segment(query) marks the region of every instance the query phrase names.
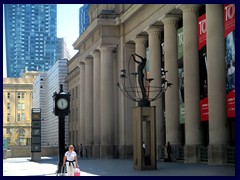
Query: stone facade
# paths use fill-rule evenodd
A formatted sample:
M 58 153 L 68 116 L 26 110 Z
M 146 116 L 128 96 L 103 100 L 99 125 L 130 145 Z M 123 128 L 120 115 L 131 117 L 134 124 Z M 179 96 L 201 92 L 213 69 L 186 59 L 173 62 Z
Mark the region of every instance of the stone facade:
M 149 47 L 149 75 L 154 78 L 154 86 L 161 86 L 160 68 L 163 67 L 168 71 L 166 79 L 174 85 L 166 91 L 165 97 L 151 104 L 156 106 L 156 133 L 157 159 L 161 159 L 165 143 L 170 141 L 172 146 L 172 160 L 178 160 L 180 149 L 184 149 L 185 163 L 194 163 L 199 162 L 199 147 L 203 145 L 203 131 L 200 124 L 199 65 L 195 63 L 198 59 L 198 47 L 197 20 L 199 8 L 206 7 L 207 19 L 210 25 L 214 18 L 218 18 L 218 24 L 214 29 L 215 35 L 222 37 L 223 19 L 217 17 L 223 10 L 223 5 L 189 5 L 167 4 L 93 4 L 89 9 L 90 24 L 86 31 L 74 42 L 73 46 L 78 52 L 68 63 L 68 75 L 67 80 L 69 91 L 76 91 L 80 94 L 74 96 L 72 100 L 73 105 L 71 111 L 73 112 L 69 120 L 70 142 L 77 144 L 83 144 L 87 149 L 90 157 L 99 158 L 133 158 L 133 131 L 132 108 L 137 105 L 125 97 L 115 85 L 119 80 L 120 70 L 126 68 L 131 72 L 135 71 L 136 65 L 128 60 L 132 53 L 136 53 L 146 58 L 146 48 Z M 223 111 L 226 105 L 224 98 L 218 98 L 210 94 L 209 113 L 209 134 L 210 139 L 209 154 L 209 164 L 225 163 L 217 158 L 225 156 L 223 149 L 228 145 L 227 131 L 223 123 L 215 124 L 215 118 L 220 122 L 226 121 L 226 116 L 217 115 L 217 108 L 214 108 L 216 102 Z M 185 71 L 185 99 L 186 103 L 185 112 L 186 116 L 185 129 L 180 128 L 179 119 L 177 43 L 177 29 L 181 23 L 183 25 L 184 41 L 183 60 Z M 217 84 L 223 86 L 225 72 L 222 66 L 224 62 L 224 54 L 219 54 L 210 63 L 218 75 L 219 78 L 212 80 L 214 76 L 209 73 L 209 80 L 216 82 L 216 87 L 210 86 L 209 90 L 215 93 Z M 218 46 L 214 46 L 214 40 L 211 36 L 207 36 L 207 43 L 212 45 L 208 46 L 207 52 L 214 52 L 221 48 L 223 53 L 224 42 L 219 39 Z M 161 62 L 161 45 L 164 41 L 164 58 Z M 221 129 L 222 135 L 217 133 L 216 128 Z M 216 156 L 212 155 L 215 151 L 219 152 Z M 222 60 L 220 64 L 216 66 L 218 60 Z M 222 71 L 217 71 L 219 65 Z M 210 11 L 213 7 L 217 11 Z
M 21 78 L 4 78 L 3 81 L 3 138 L 8 140 L 8 146 L 15 145 L 30 145 L 31 141 L 31 119 L 32 103 L 33 85 L 34 79 L 41 73 L 33 71 L 26 71 Z

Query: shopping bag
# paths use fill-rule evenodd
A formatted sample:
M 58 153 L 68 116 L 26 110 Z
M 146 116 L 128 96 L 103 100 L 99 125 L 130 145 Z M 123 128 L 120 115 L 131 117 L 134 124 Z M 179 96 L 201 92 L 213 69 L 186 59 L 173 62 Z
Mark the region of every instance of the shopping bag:
M 74 171 L 74 176 L 80 176 L 80 169 L 79 168 L 75 168 Z

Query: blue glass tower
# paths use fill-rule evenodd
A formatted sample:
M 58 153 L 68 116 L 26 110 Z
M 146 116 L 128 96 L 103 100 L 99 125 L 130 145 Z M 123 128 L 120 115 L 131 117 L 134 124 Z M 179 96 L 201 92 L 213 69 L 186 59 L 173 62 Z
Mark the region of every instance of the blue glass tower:
M 5 18 L 5 23 L 6 45 L 6 53 L 7 77 L 20 77 L 23 72 L 27 69 L 29 71 L 45 71 L 49 70 L 56 61 L 57 41 L 57 8 L 56 4 L 4 4 Z
M 85 4 L 80 8 L 79 9 L 79 35 L 83 34 L 83 33 L 87 28 L 89 25 L 89 20 L 88 11 L 91 4 Z

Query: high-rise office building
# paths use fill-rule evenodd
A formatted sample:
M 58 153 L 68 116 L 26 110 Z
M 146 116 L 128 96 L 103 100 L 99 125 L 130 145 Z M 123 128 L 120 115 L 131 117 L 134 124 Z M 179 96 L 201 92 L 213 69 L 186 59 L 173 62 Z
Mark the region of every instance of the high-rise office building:
M 57 60 L 60 59 L 68 59 L 68 61 L 71 57 L 69 51 L 69 49 L 67 47 L 66 40 L 63 38 L 57 38 Z
M 88 11 L 90 7 L 91 4 L 84 4 L 79 10 L 79 35 L 80 35 L 86 30 L 89 25 L 89 20 Z
M 56 4 L 4 4 L 5 18 L 5 23 L 6 45 L 6 51 L 7 77 L 20 77 L 22 73 L 26 70 L 31 71 L 48 71 L 56 61 L 57 47 L 57 8 Z
M 69 62 L 65 59 L 59 59 L 61 60 L 57 60 L 55 64 L 53 65 L 49 71 L 39 75 L 34 81 L 33 84 L 33 108 L 41 108 L 41 136 L 42 134 L 41 139 L 42 147 L 46 146 L 55 147 L 53 146 L 58 146 L 58 117 L 53 114 L 53 99 L 52 97 L 54 92 L 59 92 L 60 88 L 59 84 L 63 84 L 63 91 L 67 93 L 67 85 L 65 79 L 68 73 L 68 68 L 67 63 Z M 65 120 L 65 143 L 68 144 L 68 118 L 66 115 Z

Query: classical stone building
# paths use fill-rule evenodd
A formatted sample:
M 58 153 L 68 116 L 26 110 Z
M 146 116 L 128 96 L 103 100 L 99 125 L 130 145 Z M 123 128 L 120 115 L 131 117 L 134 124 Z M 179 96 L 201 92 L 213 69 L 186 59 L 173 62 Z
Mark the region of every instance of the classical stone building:
M 119 90 L 116 84 L 119 80 L 120 70 L 124 68 L 131 72 L 135 72 L 135 63 L 128 60 L 133 52 L 143 57 L 147 57 L 146 48 L 148 49 L 149 69 L 149 76 L 154 79 L 151 86 L 161 86 L 161 68 L 168 70 L 167 79 L 173 84 L 163 97 L 151 103 L 152 106 L 156 106 L 156 123 L 157 159 L 163 158 L 165 144 L 169 141 L 172 146 L 172 160 L 184 159 L 185 163 L 196 163 L 204 160 L 211 164 L 221 164 L 227 162 L 226 155 L 230 142 L 234 142 L 234 136 L 228 132 L 234 132 L 234 119 L 227 119 L 226 104 L 226 86 L 224 34 L 224 5 L 219 4 L 211 5 L 150 4 L 92 4 L 89 10 L 90 24 L 86 30 L 73 44 L 74 48 L 79 51 L 68 63 L 68 75 L 66 79 L 71 97 L 71 111 L 69 122 L 70 142 L 77 144 L 82 143 L 86 148 L 90 157 L 99 158 L 130 158 L 133 154 L 133 134 L 132 107 L 137 105 L 125 97 Z M 208 95 L 209 119 L 206 126 L 201 120 L 200 103 L 200 79 L 198 40 L 198 19 L 200 15 L 206 13 L 207 46 L 208 62 Z M 185 111 L 185 123 L 179 124 L 179 87 L 178 70 L 179 66 L 184 67 L 184 89 Z M 183 59 L 178 62 L 177 30 L 183 26 Z M 164 49 L 160 48 L 164 42 Z
M 39 72 L 31 71 L 26 71 L 21 78 L 3 78 L 3 139 L 7 139 L 9 146 L 19 145 L 23 146 L 30 145 L 31 141 L 31 122 L 32 100 L 33 84 L 34 80 L 39 74 Z

